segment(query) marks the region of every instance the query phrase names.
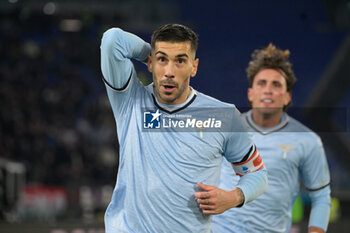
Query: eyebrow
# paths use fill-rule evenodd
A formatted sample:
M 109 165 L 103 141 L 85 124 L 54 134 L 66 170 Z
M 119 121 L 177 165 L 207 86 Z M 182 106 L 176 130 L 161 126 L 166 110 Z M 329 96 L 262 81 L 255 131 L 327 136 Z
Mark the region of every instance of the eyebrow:
M 181 54 L 179 54 L 175 56 L 176 58 L 183 57 L 188 57 L 186 58 L 190 57 L 185 53 Z M 165 55 L 163 56 L 168 56 L 165 52 L 159 51 L 158 50 L 155 54 L 155 55 L 160 54 Z
M 274 80 L 273 83 L 283 84 L 281 83 L 283 82 L 276 80 Z
M 281 81 L 277 80 L 272 80 L 273 85 L 274 84 L 278 84 L 283 85 L 283 83 Z M 268 81 L 265 79 L 264 79 L 257 80 L 257 83 L 261 83 L 262 82 L 266 83 Z

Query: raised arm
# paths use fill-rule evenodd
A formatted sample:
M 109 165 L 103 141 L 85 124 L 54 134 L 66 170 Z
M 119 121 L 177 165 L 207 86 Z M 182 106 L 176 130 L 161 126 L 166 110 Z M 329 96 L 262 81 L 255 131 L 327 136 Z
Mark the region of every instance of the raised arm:
M 126 89 L 130 80 L 133 71 L 133 67 L 132 63 L 129 59 L 134 59 L 139 61 L 143 61 L 147 59 L 148 54 L 150 54 L 151 49 L 150 45 L 137 36 L 133 34 L 126 32 L 121 29 L 117 28 L 113 28 L 106 31 L 103 35 L 101 45 L 100 47 L 101 51 L 101 68 L 103 76 L 107 85 L 117 90 L 122 91 Z

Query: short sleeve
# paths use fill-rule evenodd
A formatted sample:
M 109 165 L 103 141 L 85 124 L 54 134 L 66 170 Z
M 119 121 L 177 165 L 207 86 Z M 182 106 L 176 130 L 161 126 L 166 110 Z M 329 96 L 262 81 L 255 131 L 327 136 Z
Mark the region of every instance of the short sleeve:
M 252 134 L 248 131 L 248 127 L 245 122 L 240 112 L 236 109 L 234 109 L 231 122 L 230 129 L 227 133 L 227 138 L 224 149 L 224 155 L 229 162 L 234 163 L 240 162 L 250 151 L 253 146 Z

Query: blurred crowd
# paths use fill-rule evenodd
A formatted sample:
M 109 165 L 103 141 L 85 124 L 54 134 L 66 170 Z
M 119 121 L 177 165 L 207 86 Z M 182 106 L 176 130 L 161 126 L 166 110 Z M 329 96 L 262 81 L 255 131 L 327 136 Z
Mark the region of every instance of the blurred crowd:
M 56 17 L 19 12 L 0 15 L 0 123 L 0 157 L 13 161 L 24 163 L 26 170 L 26 183 L 63 186 L 74 185 L 114 184 L 117 171 L 118 159 L 118 144 L 116 140 L 115 124 L 105 92 L 100 70 L 99 45 L 102 29 L 97 25 L 98 19 L 91 20 L 88 16 L 83 23 L 81 30 L 73 32 L 60 30 L 60 21 Z

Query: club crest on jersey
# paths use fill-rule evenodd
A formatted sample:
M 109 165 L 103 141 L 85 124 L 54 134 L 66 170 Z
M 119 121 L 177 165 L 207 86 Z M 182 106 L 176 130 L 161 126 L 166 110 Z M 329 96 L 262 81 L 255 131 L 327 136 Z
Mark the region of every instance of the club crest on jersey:
M 198 127 L 199 132 L 197 133 L 199 133 L 199 137 L 202 138 L 204 138 L 205 134 L 205 128 L 203 127 Z
M 162 113 L 159 112 L 159 109 L 156 110 L 158 111 L 146 111 L 144 112 L 143 121 L 143 127 L 146 129 L 159 129 L 161 126 L 161 117 Z
M 279 145 L 282 149 L 283 153 L 283 159 L 286 159 L 287 157 L 287 152 L 295 148 L 295 146 L 290 146 L 283 144 L 278 144 L 278 147 Z

